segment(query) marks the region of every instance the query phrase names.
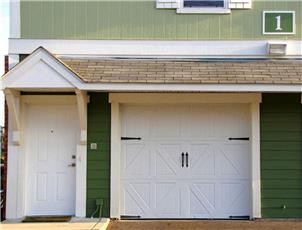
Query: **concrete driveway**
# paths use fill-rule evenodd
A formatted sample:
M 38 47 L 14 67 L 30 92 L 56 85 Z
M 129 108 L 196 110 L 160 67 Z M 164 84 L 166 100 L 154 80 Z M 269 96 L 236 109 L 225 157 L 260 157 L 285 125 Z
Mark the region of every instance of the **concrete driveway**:
M 96 219 L 84 219 L 82 220 L 75 220 L 77 221 L 72 220 L 71 222 L 51 223 L 18 223 L 2 222 L 0 225 L 0 230 L 106 230 L 107 227 L 109 222 L 109 219 L 104 219 L 100 221 Z
M 144 220 L 140 221 L 111 221 L 108 226 L 107 230 L 280 230 L 302 230 L 302 220 L 292 221 L 271 221 L 267 220 L 247 221 L 212 221 L 200 221 L 196 220 L 192 221 L 151 221 Z

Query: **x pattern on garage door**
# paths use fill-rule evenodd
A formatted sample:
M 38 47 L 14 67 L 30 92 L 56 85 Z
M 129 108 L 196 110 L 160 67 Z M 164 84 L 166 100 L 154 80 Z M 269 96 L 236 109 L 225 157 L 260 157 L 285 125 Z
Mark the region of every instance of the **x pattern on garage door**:
M 250 216 L 250 191 L 249 142 L 240 140 L 229 140 L 228 137 L 249 137 L 249 113 L 248 106 L 242 105 L 210 104 L 208 105 L 168 106 L 123 106 L 122 136 L 129 137 L 141 137 L 141 140 L 122 140 L 122 167 L 121 172 L 122 194 L 121 201 L 122 215 L 139 216 L 143 218 L 230 218 L 230 216 Z

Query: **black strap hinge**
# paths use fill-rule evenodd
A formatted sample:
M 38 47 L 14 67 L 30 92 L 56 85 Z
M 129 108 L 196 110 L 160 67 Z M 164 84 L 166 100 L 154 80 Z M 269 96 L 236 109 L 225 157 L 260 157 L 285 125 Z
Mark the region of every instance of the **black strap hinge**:
M 139 216 L 136 216 L 132 215 L 134 216 L 128 215 L 121 215 L 121 220 L 134 220 L 139 219 L 142 217 L 138 215 Z
M 121 137 L 121 140 L 141 140 L 141 137 Z
M 230 138 L 227 139 L 230 140 L 239 140 L 248 141 L 249 139 L 249 137 L 244 137 L 234 138 L 230 137 Z

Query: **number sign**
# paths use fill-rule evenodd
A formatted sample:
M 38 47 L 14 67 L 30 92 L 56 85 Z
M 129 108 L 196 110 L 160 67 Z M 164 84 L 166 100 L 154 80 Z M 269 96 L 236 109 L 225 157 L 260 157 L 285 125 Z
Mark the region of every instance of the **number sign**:
M 263 14 L 263 34 L 273 35 L 278 34 L 285 34 L 283 35 L 290 34 L 295 34 L 295 12 L 293 11 L 264 11 Z

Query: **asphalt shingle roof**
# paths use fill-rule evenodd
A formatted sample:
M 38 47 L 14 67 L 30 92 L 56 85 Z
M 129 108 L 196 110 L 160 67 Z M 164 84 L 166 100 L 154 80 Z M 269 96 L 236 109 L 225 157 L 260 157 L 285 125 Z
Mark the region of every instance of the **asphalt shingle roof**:
M 235 61 L 181 61 L 177 60 L 133 59 L 113 59 L 109 60 L 97 59 L 74 59 L 60 58 L 60 60 L 78 74 L 84 82 L 95 83 L 164 83 L 168 84 L 175 83 L 214 84 L 281 84 L 302 85 L 302 60 L 279 60 Z

